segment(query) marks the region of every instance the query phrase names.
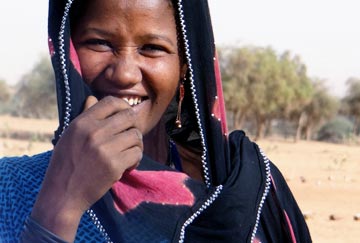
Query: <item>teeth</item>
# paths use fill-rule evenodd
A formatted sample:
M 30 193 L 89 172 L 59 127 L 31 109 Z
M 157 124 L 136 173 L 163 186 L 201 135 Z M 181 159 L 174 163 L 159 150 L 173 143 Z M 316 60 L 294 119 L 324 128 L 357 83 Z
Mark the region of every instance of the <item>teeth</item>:
M 141 97 L 124 97 L 123 100 L 127 102 L 130 106 L 134 106 L 140 104 L 142 101 Z

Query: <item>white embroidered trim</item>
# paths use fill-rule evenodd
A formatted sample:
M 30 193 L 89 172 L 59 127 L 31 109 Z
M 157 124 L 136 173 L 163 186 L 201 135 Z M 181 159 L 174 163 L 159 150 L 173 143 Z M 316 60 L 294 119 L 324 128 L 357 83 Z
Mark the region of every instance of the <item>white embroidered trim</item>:
M 101 232 L 102 236 L 103 236 L 107 243 L 113 243 L 109 236 L 108 235 L 106 231 L 102 225 L 100 221 L 93 210 L 91 209 L 90 209 L 86 211 L 87 213 L 90 217 L 92 221 L 100 232 Z
M 261 212 L 267 196 L 270 190 L 271 180 L 270 160 L 268 158 L 265 154 L 261 148 L 260 151 L 260 152 L 263 157 L 265 166 L 266 176 L 266 180 L 265 189 L 264 191 L 258 207 L 256 218 L 256 220 L 254 228 L 252 232 L 251 238 L 251 242 L 253 242 L 256 236 L 260 220 Z
M 183 225 L 180 232 L 179 243 L 183 243 L 185 239 L 185 231 L 186 227 L 192 223 L 200 214 L 214 202 L 221 192 L 224 186 L 220 185 L 218 186 L 217 186 L 215 191 L 198 210 L 187 219 Z
M 187 61 L 188 65 L 190 84 L 191 91 L 193 100 L 195 107 L 195 114 L 196 116 L 200 134 L 203 151 L 201 158 L 202 158 L 202 165 L 204 176 L 205 184 L 209 187 L 211 186 L 210 179 L 209 171 L 208 167 L 206 163 L 207 155 L 207 148 L 204 134 L 200 119 L 200 113 L 197 96 L 196 92 L 196 88 L 194 82 L 194 76 L 192 64 L 192 61 L 190 53 L 190 47 L 187 35 L 186 25 L 184 17 L 184 13 L 182 4 L 182 0 L 178 0 L 178 9 L 180 21 L 180 25 L 182 33 Z
M 190 51 L 190 47 L 187 35 L 186 25 L 184 17 L 184 13 L 182 4 L 182 0 L 178 0 L 178 10 L 180 21 L 180 25 L 182 33 L 187 61 L 189 73 L 190 85 L 192 96 L 195 107 L 195 114 L 197 119 L 203 152 L 201 157 L 205 183 L 207 187 L 211 186 L 209 171 L 208 166 L 206 162 L 207 156 L 207 148 L 204 134 L 200 119 L 200 113 L 196 91 L 196 88 L 194 82 L 194 73 L 192 65 L 192 61 Z M 217 199 L 223 188 L 223 185 L 217 186 L 215 191 L 210 197 L 191 217 L 186 220 L 181 229 L 180 234 L 179 243 L 183 243 L 185 239 L 185 233 L 186 227 L 190 225 L 197 217 Z
M 65 55 L 66 57 L 65 48 L 65 43 L 64 36 L 66 25 L 67 20 L 69 13 L 71 5 L 73 2 L 73 0 L 68 0 L 65 7 L 64 14 L 62 18 L 59 34 L 58 41 L 59 39 L 59 51 L 60 65 L 63 76 L 65 89 L 65 108 L 64 123 L 61 133 L 60 131 L 60 136 L 64 133 L 65 129 L 69 126 L 70 120 L 70 113 L 72 108 L 71 105 L 71 98 L 70 91 L 69 80 L 67 72 L 67 65 Z

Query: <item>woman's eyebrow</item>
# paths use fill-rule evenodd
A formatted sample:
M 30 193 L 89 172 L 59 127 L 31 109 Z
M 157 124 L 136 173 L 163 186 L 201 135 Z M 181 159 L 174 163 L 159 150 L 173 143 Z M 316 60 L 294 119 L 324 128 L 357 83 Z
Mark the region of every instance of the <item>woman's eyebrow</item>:
M 115 36 L 116 35 L 111 32 L 107 31 L 106 30 L 94 27 L 87 27 L 89 28 L 85 28 L 81 33 L 81 35 L 88 34 L 88 33 L 97 34 L 102 36 L 111 37 Z
M 151 40 L 162 40 L 169 43 L 170 45 L 174 46 L 175 44 L 171 39 L 164 35 L 158 34 L 147 34 L 143 36 L 142 35 L 142 39 Z

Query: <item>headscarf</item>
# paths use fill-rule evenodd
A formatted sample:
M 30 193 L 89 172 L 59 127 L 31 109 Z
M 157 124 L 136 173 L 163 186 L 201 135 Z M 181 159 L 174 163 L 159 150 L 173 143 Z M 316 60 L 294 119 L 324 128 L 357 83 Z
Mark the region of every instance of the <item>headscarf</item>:
M 100 230 L 107 242 L 245 242 L 256 241 L 257 233 L 261 223 L 261 213 L 270 189 L 270 162 L 261 152 L 257 145 L 249 141 L 243 132 L 237 131 L 229 135 L 227 131 L 224 103 L 221 85 L 221 79 L 212 28 L 208 4 L 206 0 L 174 0 L 173 4 L 175 9 L 179 33 L 182 39 L 188 69 L 182 113 L 183 127 L 177 130 L 174 125 L 175 113 L 173 108 L 177 106 L 177 98 L 173 100 L 164 116 L 167 132 L 171 140 L 187 146 L 193 146 L 201 150 L 201 154 L 204 182 L 197 181 L 183 173 L 156 162 L 145 155 L 137 169 L 124 173 L 123 177 L 96 203 L 87 212 Z M 70 9 L 74 0 L 50 0 L 49 11 L 49 48 L 55 73 L 59 115 L 59 127 L 55 133 L 54 145 L 75 117 L 81 113 L 86 97 L 91 94 L 91 90 L 82 80 L 79 62 L 70 36 Z

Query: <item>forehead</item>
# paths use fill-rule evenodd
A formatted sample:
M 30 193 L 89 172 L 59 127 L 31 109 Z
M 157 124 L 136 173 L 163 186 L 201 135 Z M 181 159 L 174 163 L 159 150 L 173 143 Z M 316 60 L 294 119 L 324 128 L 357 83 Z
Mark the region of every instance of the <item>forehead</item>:
M 157 7 L 159 4 L 167 7 L 172 8 L 172 1 L 174 0 L 105 0 L 106 1 L 112 2 L 115 5 L 124 6 L 122 7 L 127 7 L 131 8 L 135 6 L 139 7 L 143 6 L 148 7 Z M 104 3 L 104 0 L 99 0 L 97 0 L 103 3 Z
M 97 8 L 97 9 L 101 8 L 102 9 L 118 7 L 129 10 L 142 8 L 146 8 L 151 9 L 151 7 L 153 11 L 159 10 L 162 6 L 162 8 L 166 8 L 174 10 L 173 0 L 75 0 L 72 5 L 71 10 L 70 16 L 73 21 L 78 19 L 84 16 L 89 9 Z
M 111 29 L 114 31 L 120 31 L 119 26 L 122 26 L 133 33 L 138 33 L 147 30 L 151 32 L 153 31 L 168 32 L 178 32 L 178 23 L 176 11 L 173 7 L 172 0 L 75 0 L 70 10 L 70 23 L 72 33 L 78 32 L 78 34 L 84 30 L 84 26 L 91 27 L 102 26 L 101 28 Z
M 77 29 L 78 24 L 81 25 L 84 21 L 89 22 L 96 22 L 101 21 L 110 24 L 117 22 L 122 22 L 126 20 L 141 19 L 145 22 L 152 20 L 156 21 L 158 23 L 153 23 L 159 28 L 164 24 L 171 22 L 173 22 L 176 12 L 173 6 L 172 0 L 75 0 L 71 8 L 70 15 L 71 30 Z

